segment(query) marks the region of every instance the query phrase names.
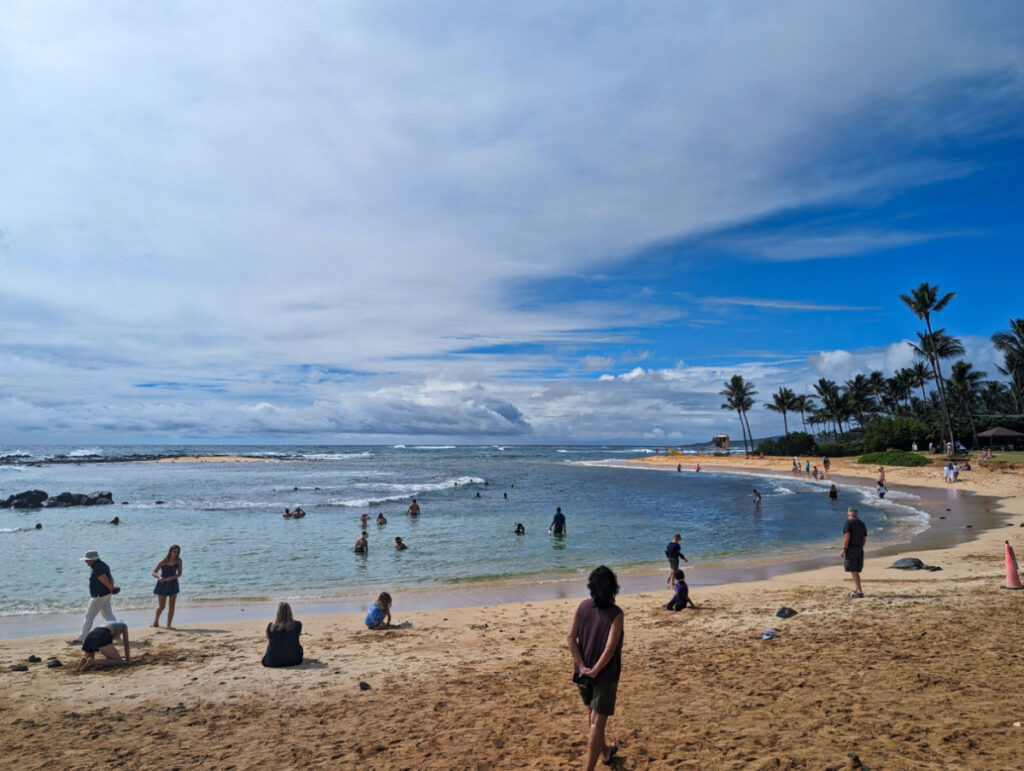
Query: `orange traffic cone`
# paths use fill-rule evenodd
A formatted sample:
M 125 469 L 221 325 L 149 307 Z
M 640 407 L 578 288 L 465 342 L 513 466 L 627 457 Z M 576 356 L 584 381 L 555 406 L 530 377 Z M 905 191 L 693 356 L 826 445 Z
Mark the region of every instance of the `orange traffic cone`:
M 1018 590 L 1023 588 L 1019 575 L 1018 566 L 1012 546 L 1006 540 L 1006 584 L 1001 588 Z

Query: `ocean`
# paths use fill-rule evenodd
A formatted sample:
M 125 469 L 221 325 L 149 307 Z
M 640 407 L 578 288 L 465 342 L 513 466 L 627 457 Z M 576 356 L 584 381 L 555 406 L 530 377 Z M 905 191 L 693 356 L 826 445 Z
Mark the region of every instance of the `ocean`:
M 183 607 L 221 603 L 286 599 L 295 602 L 373 598 L 381 590 L 466 588 L 504 582 L 541 582 L 583 576 L 599 563 L 621 570 L 665 569 L 664 548 L 674 532 L 683 533 L 683 550 L 693 566 L 714 562 L 818 553 L 839 543 L 846 506 L 857 504 L 874 543 L 903 540 L 927 527 L 928 517 L 907 493 L 878 501 L 869 487 L 842 489 L 839 502 L 828 502 L 823 483 L 787 476 L 765 477 L 694 470 L 690 459 L 683 473 L 638 467 L 625 461 L 654 451 L 637 446 L 409 446 L 0 446 L 0 497 L 36 488 L 49 493 L 111 491 L 114 506 L 0 510 L 0 616 L 81 612 L 85 606 L 87 570 L 79 559 L 87 549 L 98 549 L 122 589 L 115 602 L 115 610 L 154 608 L 152 569 L 174 543 L 180 545 L 184 566 L 177 618 L 184 620 Z M 265 462 L 154 462 L 139 459 L 158 455 L 242 455 L 266 458 Z M 567 536 L 555 539 L 546 532 L 557 505 L 567 514 Z M 362 513 L 370 514 L 368 554 L 354 554 Z M 308 515 L 300 520 L 284 520 L 282 511 L 299 504 Z M 417 519 L 404 513 L 414 496 L 423 510 Z M 750 502 L 753 486 L 765 496 L 759 513 Z M 402 536 L 409 550 L 395 551 L 394 536 Z M 512 534 L 517 522 L 526 526 L 524 537 Z M 379 511 L 389 520 L 385 527 L 374 524 Z M 107 524 L 116 514 L 121 525 Z

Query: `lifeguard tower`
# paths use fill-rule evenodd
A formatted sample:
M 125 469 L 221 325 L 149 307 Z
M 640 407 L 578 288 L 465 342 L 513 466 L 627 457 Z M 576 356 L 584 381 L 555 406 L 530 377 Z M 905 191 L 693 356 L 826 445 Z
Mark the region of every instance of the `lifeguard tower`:
M 727 434 L 719 434 L 714 437 L 713 441 L 715 448 L 714 455 L 729 455 L 730 439 Z

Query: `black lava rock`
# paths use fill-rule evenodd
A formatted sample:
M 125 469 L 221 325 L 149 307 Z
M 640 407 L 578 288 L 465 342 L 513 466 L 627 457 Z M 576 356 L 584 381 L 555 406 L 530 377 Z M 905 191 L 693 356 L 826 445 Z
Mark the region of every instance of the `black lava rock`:
M 371 689 L 371 685 L 368 682 L 364 681 L 359 681 L 359 688 L 364 691 L 367 691 Z

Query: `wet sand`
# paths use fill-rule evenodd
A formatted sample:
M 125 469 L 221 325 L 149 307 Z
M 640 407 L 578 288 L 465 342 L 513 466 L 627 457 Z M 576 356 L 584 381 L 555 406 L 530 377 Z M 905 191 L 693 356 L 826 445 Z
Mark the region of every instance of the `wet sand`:
M 1024 592 L 1004 591 L 1003 539 L 1024 548 L 1024 474 L 975 472 L 958 487 L 1000 499 L 995 512 L 1014 526 L 994 528 L 954 547 L 869 557 L 864 568 L 865 599 L 848 599 L 849 584 L 839 564 L 762 580 L 693 589 L 699 610 L 670 613 L 661 607 L 671 594 L 663 588 L 620 596 L 626 619 L 623 679 L 608 736 L 619 744 L 623 768 L 763 769 L 776 768 L 844 769 L 852 751 L 873 769 L 1019 769 L 1024 740 L 1019 694 L 1024 685 L 1018 641 L 1024 616 Z M 266 618 L 184 625 L 178 632 L 137 628 L 136 658 L 129 667 L 76 675 L 69 671 L 75 652 L 54 636 L 0 641 L 0 752 L 19 768 L 151 767 L 428 769 L 577 768 L 586 740 L 584 711 L 569 679 L 571 668 L 564 638 L 572 611 L 585 591 L 582 580 L 570 598 L 411 612 L 397 596 L 394 616 L 414 622 L 411 629 L 372 633 L 361 624 L 362 613 L 303 616 L 307 662 L 293 670 L 266 670 L 258 664 Z M 912 483 L 944 490 L 941 480 L 915 469 L 889 472 L 890 487 Z M 886 570 L 898 556 L 917 556 L 944 569 L 939 573 Z M 61 656 L 66 666 L 55 671 L 34 663 L 24 674 L 6 670 L 31 654 Z M 774 617 L 781 604 L 799 611 L 788 621 Z M 873 469 L 843 469 L 843 474 L 872 479 Z M 779 632 L 775 641 L 759 639 L 765 627 Z

